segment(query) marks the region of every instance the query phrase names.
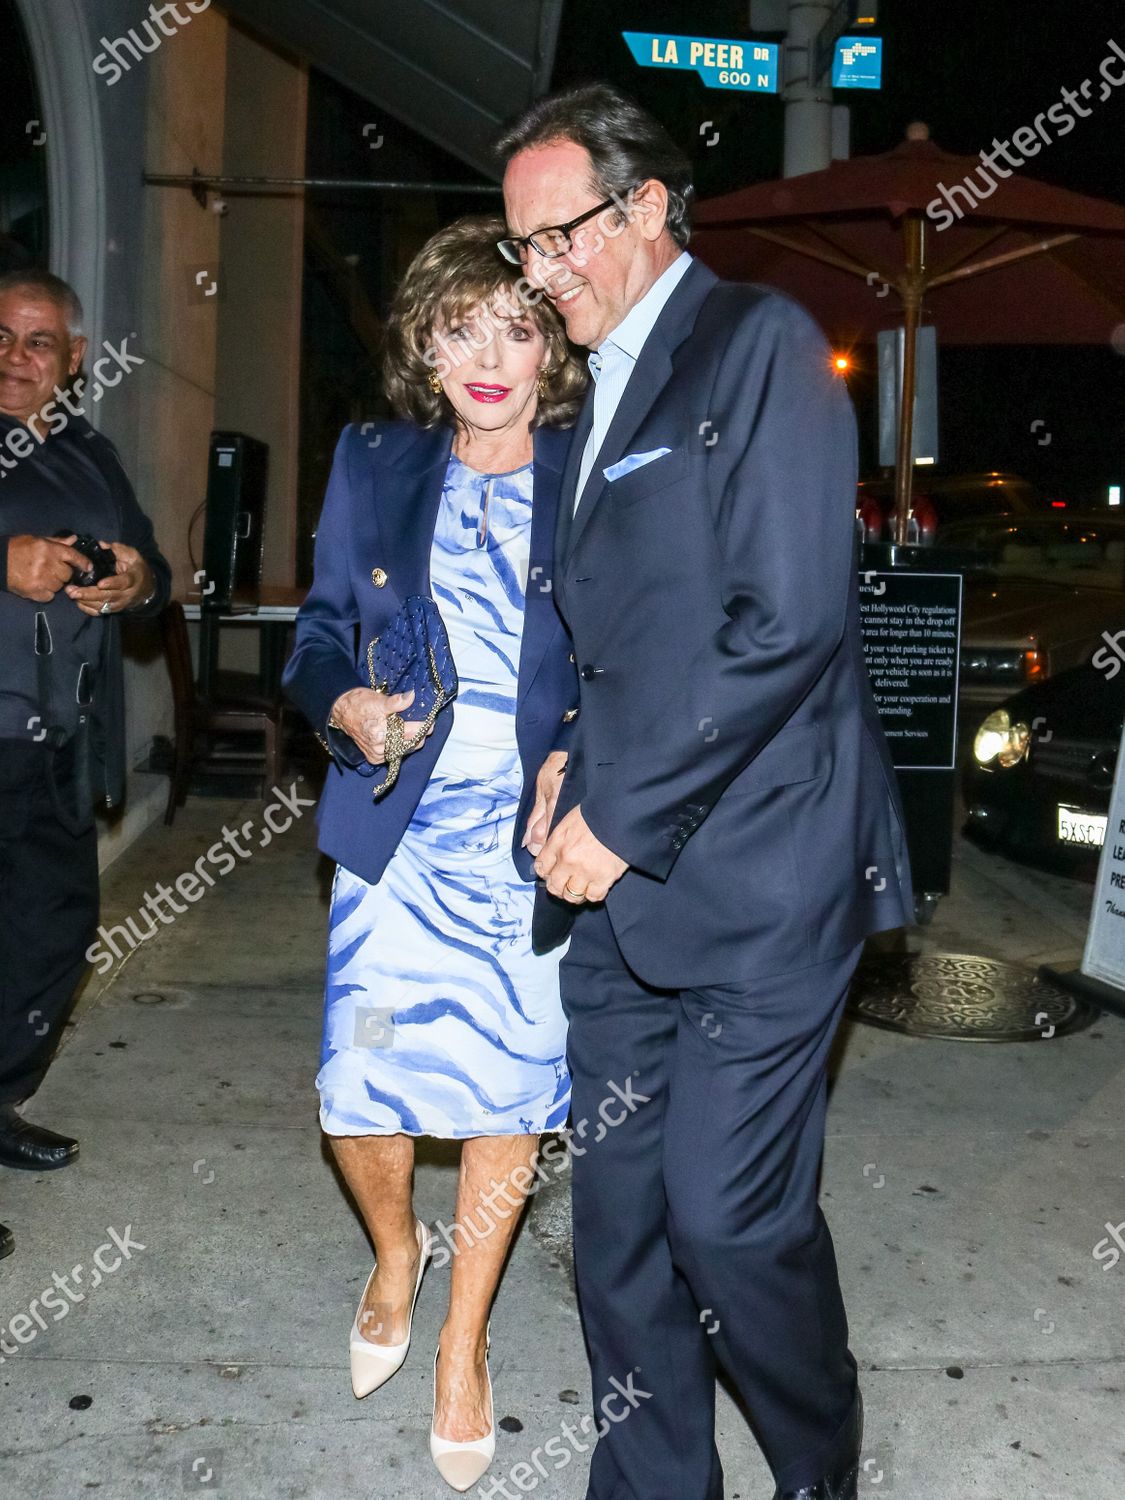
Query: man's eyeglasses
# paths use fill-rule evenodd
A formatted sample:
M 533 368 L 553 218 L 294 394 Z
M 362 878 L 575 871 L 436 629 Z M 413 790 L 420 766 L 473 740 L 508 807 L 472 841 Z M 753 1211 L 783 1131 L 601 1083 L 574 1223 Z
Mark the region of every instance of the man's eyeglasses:
M 550 259 L 564 255 L 573 248 L 572 231 L 598 214 L 614 205 L 623 213 L 622 199 L 633 192 L 634 188 L 624 195 L 615 193 L 579 216 L 566 223 L 537 230 L 531 235 L 524 237 L 508 237 L 497 242 L 497 247 L 506 260 L 514 264 L 522 264 L 528 252 L 529 245 L 543 258 Z

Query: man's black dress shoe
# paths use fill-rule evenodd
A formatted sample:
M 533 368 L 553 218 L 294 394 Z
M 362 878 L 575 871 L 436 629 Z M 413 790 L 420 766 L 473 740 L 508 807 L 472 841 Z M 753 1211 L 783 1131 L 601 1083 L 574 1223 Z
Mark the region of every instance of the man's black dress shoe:
M 850 1432 L 846 1452 L 834 1468 L 812 1485 L 793 1490 L 777 1491 L 773 1500 L 857 1500 L 858 1475 L 862 1445 L 863 1421 L 862 1397 L 858 1393 L 850 1424 Z
M 12 1105 L 0 1105 L 0 1165 L 21 1169 L 38 1171 L 57 1169 L 67 1165 L 77 1157 L 80 1143 L 73 1139 L 35 1125 L 23 1119 Z
M 14 1238 L 10 1230 L 5 1226 L 0 1223 L 0 1260 L 13 1253 L 15 1246 Z

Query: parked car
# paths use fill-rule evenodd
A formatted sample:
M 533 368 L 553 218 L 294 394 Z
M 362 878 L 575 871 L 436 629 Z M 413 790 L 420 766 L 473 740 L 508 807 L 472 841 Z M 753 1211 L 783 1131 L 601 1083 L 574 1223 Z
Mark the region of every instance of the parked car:
M 913 510 L 921 533 L 916 539 L 924 544 L 944 545 L 943 533 L 947 527 L 970 518 L 1001 519 L 1049 512 L 1051 503 L 1039 489 L 1018 475 L 996 471 L 962 475 L 940 476 L 916 470 L 913 489 Z M 863 522 L 865 541 L 890 540 L 896 486 L 892 478 L 876 477 L 860 481 L 857 494 L 857 516 Z
M 1106 834 L 1109 803 L 1125 711 L 1125 644 L 1112 672 L 1112 662 L 1069 669 L 1012 695 L 978 721 L 970 757 L 963 768 L 962 786 L 967 812 L 966 832 L 982 843 L 1010 855 L 1049 867 L 1092 870 Z
M 1004 694 L 1088 662 L 1125 623 L 1125 518 L 1113 513 L 1081 514 L 1060 511 L 990 520 L 981 517 L 946 527 L 942 544 L 973 560 L 965 573 L 959 691 L 961 704 L 990 704 Z

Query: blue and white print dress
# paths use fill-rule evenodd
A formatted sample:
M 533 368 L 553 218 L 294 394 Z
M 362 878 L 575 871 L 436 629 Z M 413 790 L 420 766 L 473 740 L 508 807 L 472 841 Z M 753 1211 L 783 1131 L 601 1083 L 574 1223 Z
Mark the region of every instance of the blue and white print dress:
M 541 1132 L 564 1126 L 570 1098 L 558 970 L 565 946 L 539 957 L 530 950 L 534 883 L 521 879 L 512 859 L 512 838 L 523 781 L 515 734 L 516 695 L 531 533 L 533 467 L 502 475 L 482 475 L 452 456 L 448 467 L 431 556 L 431 587 L 448 632 L 459 681 L 451 730 L 412 820 L 378 884 L 371 885 L 340 866 L 335 877 L 330 918 L 322 1065 L 317 1079 L 323 1130 L 335 1135 L 404 1133 L 449 1138 Z

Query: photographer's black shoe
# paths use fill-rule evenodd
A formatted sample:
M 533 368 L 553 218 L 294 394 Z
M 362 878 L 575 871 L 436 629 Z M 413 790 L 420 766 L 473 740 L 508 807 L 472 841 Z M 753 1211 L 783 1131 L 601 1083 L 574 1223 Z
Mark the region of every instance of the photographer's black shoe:
M 847 1450 L 836 1466 L 814 1484 L 794 1490 L 777 1491 L 773 1500 L 857 1500 L 858 1475 L 862 1445 L 863 1421 L 862 1397 L 858 1394 L 851 1419 Z
M 7 1257 L 13 1253 L 15 1246 L 14 1238 L 10 1230 L 5 1226 L 0 1223 L 0 1259 Z
M 0 1105 L 0 1165 L 18 1169 L 38 1171 L 58 1169 L 67 1165 L 76 1158 L 79 1152 L 79 1144 L 76 1140 L 35 1125 L 23 1119 L 12 1104 Z

